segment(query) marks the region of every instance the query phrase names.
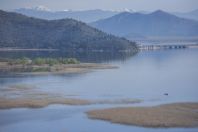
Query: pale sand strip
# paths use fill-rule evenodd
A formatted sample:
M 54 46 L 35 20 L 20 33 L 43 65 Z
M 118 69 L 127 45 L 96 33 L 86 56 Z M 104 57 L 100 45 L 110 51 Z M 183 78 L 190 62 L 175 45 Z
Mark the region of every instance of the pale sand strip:
M 0 87 L 0 109 L 19 108 L 38 108 L 45 107 L 49 105 L 55 104 L 72 105 L 82 105 L 101 104 L 131 104 L 143 102 L 141 100 L 137 99 L 123 99 L 103 100 L 89 100 L 73 98 L 72 99 L 71 95 L 65 95 L 58 93 L 52 93 L 45 91 L 45 92 L 35 86 L 21 84 L 19 85 L 15 85 L 4 87 Z
M 0 97 L 0 109 L 19 108 L 40 108 L 45 107 L 49 105 L 55 104 L 72 105 L 89 105 L 90 103 L 89 101 L 85 100 L 69 98 L 64 98 L 58 97 L 56 98 L 50 98 L 46 99 L 48 98 L 32 99 L 24 99 L 26 98 L 20 99 L 1 99 Z
M 38 108 L 45 107 L 52 104 L 57 104 L 76 105 L 88 105 L 91 103 L 87 100 L 72 98 L 68 98 L 60 94 L 47 92 L 42 91 L 36 87 L 35 86 L 25 85 L 20 84 L 22 85 L 17 85 L 6 87 L 4 87 L 0 88 L 0 109 L 19 108 L 23 108 L 21 107 L 28 108 Z
M 0 109 L 20 108 L 40 108 L 45 107 L 49 105 L 57 104 L 66 105 L 88 105 L 97 104 L 101 104 L 101 101 L 101 100 L 93 101 L 80 99 L 72 98 L 58 97 L 49 97 L 47 99 L 44 95 L 44 97 L 36 98 L 18 98 L 12 99 L 0 98 Z M 131 104 L 140 103 L 140 100 L 133 99 L 135 100 L 129 99 L 127 102 L 127 99 L 122 99 L 120 100 L 116 100 L 112 101 L 106 100 L 102 100 L 103 104 Z

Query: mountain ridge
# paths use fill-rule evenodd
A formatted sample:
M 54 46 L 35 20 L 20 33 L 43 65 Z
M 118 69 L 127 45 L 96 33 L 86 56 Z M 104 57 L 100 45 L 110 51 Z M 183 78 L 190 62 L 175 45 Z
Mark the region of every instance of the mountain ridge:
M 53 11 L 48 8 L 44 6 L 36 6 L 38 7 L 24 8 L 19 8 L 12 11 L 25 15 L 37 18 L 52 20 L 54 19 L 71 18 L 82 21 L 88 23 L 96 21 L 100 19 L 102 19 L 107 18 L 120 13 L 123 12 L 137 13 L 148 14 L 152 12 L 146 11 L 137 11 L 130 9 L 125 8 L 121 10 L 106 10 L 98 9 L 80 10 L 71 10 Z M 167 12 L 169 13 L 177 16 L 183 18 L 191 19 L 196 20 L 198 21 L 198 9 L 196 10 L 195 10 L 187 12 Z
M 108 33 L 109 33 L 120 36 L 124 36 L 128 34 L 138 34 L 144 36 L 194 36 L 198 36 L 198 23 L 196 20 L 192 20 L 178 17 L 169 13 L 159 10 L 156 11 L 149 14 L 133 13 L 124 12 L 111 17 L 90 23 L 92 26 Z
M 181 12 L 183 13 L 179 12 L 173 12 L 173 14 L 179 17 L 190 19 L 198 21 L 198 9 L 188 12 Z
M 71 18 L 84 22 L 90 22 L 103 18 L 107 18 L 116 14 L 118 13 L 116 12 L 103 10 L 97 9 L 93 10 L 75 11 L 68 10 L 66 11 L 54 11 L 38 10 L 30 8 L 22 8 L 18 9 L 15 9 L 14 12 L 19 13 L 24 15 L 33 17 L 43 19 L 52 20 L 56 19 Z
M 44 48 L 51 49 L 72 50 L 76 51 L 79 50 L 89 50 L 87 51 L 96 50 L 113 51 L 128 50 L 126 49 L 135 50 L 137 48 L 134 42 L 131 42 L 123 38 L 119 38 L 112 35 L 107 34 L 97 29 L 93 28 L 89 26 L 84 23 L 71 19 L 51 20 L 47 20 L 37 19 L 32 17 L 28 17 L 17 13 L 7 12 L 0 10 L 0 37 L 1 35 L 0 43 L 0 47 L 28 48 Z

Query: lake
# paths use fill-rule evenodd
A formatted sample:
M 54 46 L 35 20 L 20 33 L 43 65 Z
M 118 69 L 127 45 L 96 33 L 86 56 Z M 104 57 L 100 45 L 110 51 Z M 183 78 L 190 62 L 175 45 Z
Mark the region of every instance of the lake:
M 130 98 L 143 100 L 143 102 L 138 104 L 98 104 L 83 106 L 73 106 L 53 105 L 43 108 L 37 109 L 17 108 L 19 109 L 0 110 L 0 132 L 19 132 L 23 131 L 34 132 L 41 132 L 45 131 L 52 132 L 56 131 L 61 132 L 98 132 L 105 131 L 122 132 L 120 131 L 128 132 L 135 131 L 142 132 L 146 131 L 151 132 L 197 132 L 198 128 L 156 128 L 158 129 L 123 125 L 110 123 L 105 121 L 93 120 L 87 118 L 85 112 L 89 110 L 115 107 L 130 106 L 146 106 L 177 102 L 198 102 L 198 95 L 197 97 L 198 89 L 198 49 L 183 49 L 179 50 L 169 50 L 147 51 L 141 52 L 135 55 L 126 54 L 128 55 L 102 54 L 88 54 L 84 57 L 81 55 L 72 54 L 68 55 L 63 53 L 61 56 L 77 57 L 79 59 L 83 62 L 88 62 L 107 63 L 120 67 L 117 69 L 98 70 L 86 73 L 76 74 L 55 75 L 39 76 L 14 76 L 0 75 L 0 88 L 5 86 L 22 84 L 25 85 L 32 85 L 41 90 L 65 95 L 73 98 L 93 100 L 114 99 L 125 99 Z M 23 56 L 28 53 L 7 53 L 0 53 L 1 57 L 9 57 L 13 58 L 19 56 Z M 45 53 L 35 53 L 39 56 L 49 56 Z M 52 56 L 56 57 L 60 56 L 53 52 Z M 168 93 L 168 96 L 165 96 L 164 93 Z M 32 57 L 36 56 L 31 53 Z

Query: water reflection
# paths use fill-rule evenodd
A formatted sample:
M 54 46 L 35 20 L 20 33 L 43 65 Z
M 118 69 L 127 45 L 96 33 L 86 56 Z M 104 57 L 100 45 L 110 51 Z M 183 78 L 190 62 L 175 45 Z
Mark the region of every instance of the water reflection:
M 3 75 L 0 79 L 1 85 L 16 84 L 23 83 L 31 85 L 33 84 L 40 88 L 44 90 L 69 94 L 75 95 L 79 95 L 79 97 L 91 99 L 96 98 L 124 98 L 134 98 L 147 99 L 160 98 L 164 96 L 163 93 L 169 93 L 169 95 L 166 99 L 170 101 L 197 101 L 198 99 L 196 95 L 198 82 L 197 80 L 198 76 L 198 69 L 197 71 L 198 63 L 197 59 L 198 55 L 197 50 L 192 50 L 189 49 L 185 50 L 154 51 L 141 52 L 125 61 L 126 58 L 123 59 L 124 63 L 111 60 L 113 64 L 118 66 L 121 68 L 117 69 L 101 70 L 84 74 L 68 74 L 64 75 L 32 76 L 20 76 L 16 77 Z
M 71 74 L 59 76 L 46 76 L 8 77 L 0 78 L 0 86 L 7 85 L 21 84 L 34 85 L 43 90 L 54 93 L 59 92 L 62 94 L 77 95 L 77 98 L 94 99 L 105 99 L 128 98 L 136 98 L 145 100 L 139 105 L 152 105 L 176 102 L 185 102 L 198 101 L 198 95 L 197 97 L 198 89 L 197 90 L 198 82 L 198 49 L 185 49 L 187 50 L 154 51 L 142 52 L 132 57 L 130 55 L 126 56 L 117 56 L 113 54 L 109 55 L 101 53 L 100 55 L 96 55 L 87 53 L 86 57 L 82 58 L 82 54 L 76 55 L 81 58 L 81 61 L 93 61 L 97 58 L 102 62 L 110 62 L 120 67 L 119 69 L 103 70 L 97 72 L 93 72 L 85 74 Z M 25 130 L 41 132 L 46 131 L 52 132 L 57 131 L 62 132 L 66 131 L 75 132 L 99 132 L 103 131 L 122 132 L 120 131 L 129 132 L 133 131 L 144 132 L 144 131 L 151 132 L 197 132 L 198 128 L 175 128 L 165 129 L 161 128 L 157 129 L 151 128 L 147 128 L 114 124 L 102 121 L 92 120 L 88 119 L 84 113 L 88 110 L 112 107 L 112 105 L 97 105 L 91 106 L 52 106 L 41 109 L 22 109 L 0 110 L 0 131 L 13 132 L 11 131 L 20 132 Z M 170 94 L 167 96 L 163 96 L 166 92 Z M 125 63 L 121 63 L 116 60 L 123 61 Z M 55 55 L 52 52 L 50 56 Z M 12 55 L 9 57 L 17 57 Z M 119 107 L 114 105 L 113 105 L 115 107 Z

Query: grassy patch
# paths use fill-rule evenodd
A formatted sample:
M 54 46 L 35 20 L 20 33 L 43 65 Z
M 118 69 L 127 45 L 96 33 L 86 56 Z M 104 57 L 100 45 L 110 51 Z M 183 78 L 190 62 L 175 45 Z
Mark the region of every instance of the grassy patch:
M 39 58 L 41 57 L 33 59 L 32 59 L 24 57 L 23 58 L 17 59 L 9 59 L 5 60 L 7 61 L 9 65 L 14 65 L 18 64 L 25 65 L 40 65 L 49 64 L 47 65 L 52 66 L 58 64 L 78 64 L 81 62 L 79 61 L 75 58 Z

